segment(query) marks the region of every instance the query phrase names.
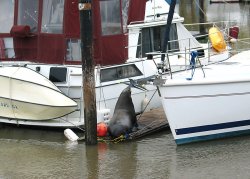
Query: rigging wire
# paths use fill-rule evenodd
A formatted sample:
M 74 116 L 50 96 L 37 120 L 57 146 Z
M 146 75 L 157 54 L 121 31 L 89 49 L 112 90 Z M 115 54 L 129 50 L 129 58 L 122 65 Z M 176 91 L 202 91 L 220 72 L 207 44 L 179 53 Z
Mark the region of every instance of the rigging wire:
M 151 97 L 148 103 L 147 104 L 138 118 L 137 121 L 139 121 L 142 115 L 145 111 L 147 107 L 150 103 L 152 99 L 157 91 L 157 88 L 154 93 Z
M 199 9 L 203 14 L 205 17 L 206 15 L 206 14 L 203 9 L 202 9 L 197 1 L 198 0 L 195 0 L 195 3 Z

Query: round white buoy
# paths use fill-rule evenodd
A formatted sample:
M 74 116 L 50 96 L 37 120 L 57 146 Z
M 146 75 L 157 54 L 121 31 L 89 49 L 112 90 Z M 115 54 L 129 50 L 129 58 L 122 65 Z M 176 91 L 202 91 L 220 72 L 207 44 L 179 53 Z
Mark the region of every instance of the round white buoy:
M 237 41 L 237 39 L 233 38 L 231 39 L 230 40 L 231 43 L 236 43 Z
M 71 141 L 76 141 L 80 138 L 70 129 L 65 129 L 64 131 L 64 135 Z

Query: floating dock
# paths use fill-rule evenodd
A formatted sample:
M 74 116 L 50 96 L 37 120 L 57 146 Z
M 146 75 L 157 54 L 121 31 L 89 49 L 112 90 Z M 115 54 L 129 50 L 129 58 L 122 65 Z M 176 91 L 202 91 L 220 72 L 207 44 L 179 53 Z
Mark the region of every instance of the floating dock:
M 129 139 L 132 140 L 140 138 L 153 133 L 161 131 L 165 129 L 169 129 L 169 125 L 163 109 L 164 108 L 156 108 L 158 109 L 154 109 L 137 116 L 137 121 L 139 126 L 139 130 L 136 131 L 129 134 Z

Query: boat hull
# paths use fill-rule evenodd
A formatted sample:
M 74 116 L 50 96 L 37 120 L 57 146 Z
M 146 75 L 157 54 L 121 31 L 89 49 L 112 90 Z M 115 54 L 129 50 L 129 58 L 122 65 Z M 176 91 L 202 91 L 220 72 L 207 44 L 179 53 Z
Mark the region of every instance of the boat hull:
M 211 85 L 211 84 L 199 86 L 192 85 L 188 86 L 182 86 L 182 89 L 173 87 L 168 88 L 167 92 L 163 94 L 163 104 L 172 132 L 177 144 L 180 144 L 218 138 L 246 133 L 250 128 L 250 112 L 248 107 L 250 106 L 250 92 L 243 89 L 250 89 L 250 80 L 249 82 L 221 84 Z M 178 90 L 179 95 L 174 97 L 167 94 Z M 194 88 L 199 89 L 194 92 Z
M 235 66 L 229 59 L 230 66 L 226 62 L 216 65 L 209 67 L 205 70 L 206 78 L 194 76 L 193 80 L 171 80 L 164 85 L 160 87 L 160 89 L 162 96 L 162 103 L 174 138 L 177 144 L 183 144 L 187 143 L 220 138 L 245 134 L 250 132 L 250 112 L 249 108 L 250 104 L 250 95 L 249 60 L 246 58 L 246 64 L 235 63 Z M 200 71 L 197 70 L 198 76 L 202 76 Z
M 77 106 L 76 102 L 61 93 L 61 91 L 47 79 L 34 71 L 27 68 L 21 67 L 0 67 L 0 81 L 1 85 L 0 92 L 0 116 L 4 118 L 18 119 L 23 120 L 47 120 L 56 118 L 64 116 L 76 110 Z M 33 81 L 28 78 L 37 79 L 38 82 Z

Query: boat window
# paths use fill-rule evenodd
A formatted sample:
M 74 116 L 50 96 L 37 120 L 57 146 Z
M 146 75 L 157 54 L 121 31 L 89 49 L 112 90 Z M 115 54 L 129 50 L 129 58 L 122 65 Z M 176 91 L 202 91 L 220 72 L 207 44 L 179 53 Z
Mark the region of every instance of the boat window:
M 122 0 L 122 18 L 123 22 L 122 20 L 123 24 L 123 32 L 127 32 L 127 27 L 128 15 L 128 11 L 130 0 Z
M 26 25 L 30 26 L 31 32 L 37 32 L 38 28 L 38 5 L 39 1 L 37 0 L 31 0 L 33 1 L 27 0 L 19 0 L 18 3 L 18 25 Z
M 139 37 L 138 44 L 140 44 L 142 45 L 137 48 L 137 52 L 136 57 L 138 58 L 147 56 L 146 55 L 146 53 L 151 52 L 152 52 L 151 38 L 149 37 L 151 37 L 150 32 L 150 28 L 143 28 L 141 34 L 140 32 Z
M 63 31 L 63 26 L 64 8 L 64 0 L 44 0 L 43 3 L 42 22 L 42 27 L 41 31 L 44 33 L 46 33 L 61 34 Z
M 143 56 L 141 57 L 146 57 L 146 53 L 150 52 L 161 51 L 162 46 L 164 42 L 165 30 L 165 26 L 157 26 L 155 27 L 143 28 L 141 33 L 140 34 L 138 42 L 138 44 L 141 44 L 142 42 L 142 47 L 138 47 L 136 56 L 139 58 L 141 54 Z M 179 45 L 177 40 L 178 38 L 177 33 L 176 24 L 172 24 L 170 30 L 169 38 L 168 49 L 170 51 L 178 51 L 179 49 Z
M 168 48 L 169 51 L 173 51 L 174 52 L 179 51 L 179 47 L 178 36 L 177 31 L 176 24 L 172 24 L 170 30 Z M 165 26 L 164 28 L 164 34 L 165 32 Z
M 49 80 L 53 82 L 66 82 L 67 70 L 67 68 L 57 67 L 51 67 L 50 69 Z
M 118 67 L 105 69 L 101 69 L 101 82 L 113 81 L 116 80 L 127 78 L 136 77 L 134 76 L 139 76 L 143 75 L 141 71 L 133 64 L 133 65 L 120 66 Z
M 121 24 L 121 17 L 120 10 L 121 12 L 120 4 L 120 0 L 101 0 L 100 3 L 101 21 L 102 31 L 102 35 L 109 35 L 120 34 L 122 33 Z
M 68 39 L 66 43 L 67 43 L 66 46 L 67 44 L 66 60 L 69 61 L 81 61 L 81 50 L 80 45 L 81 43 L 79 39 Z
M 0 13 L 0 33 L 9 33 L 14 22 L 14 1 L 6 0 L 1 0 Z

